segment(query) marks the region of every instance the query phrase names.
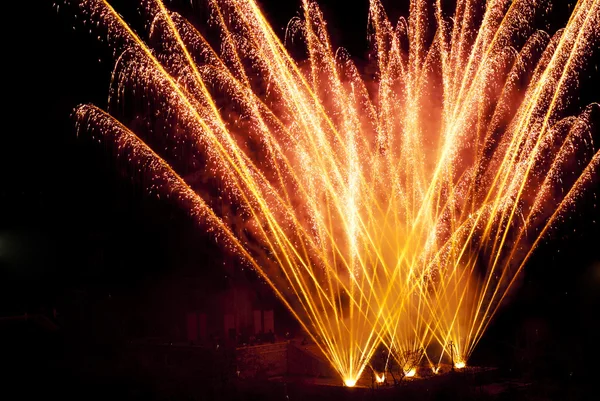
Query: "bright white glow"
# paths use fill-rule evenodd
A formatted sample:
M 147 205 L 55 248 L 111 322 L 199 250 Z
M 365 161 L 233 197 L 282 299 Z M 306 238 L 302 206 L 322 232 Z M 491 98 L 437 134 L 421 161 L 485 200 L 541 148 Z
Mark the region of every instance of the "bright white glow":
M 385 380 L 385 374 L 383 373 L 380 375 L 376 375 L 376 382 L 379 383 L 383 383 Z
M 411 368 L 409 371 L 405 372 L 405 376 L 408 377 L 414 377 L 416 374 L 416 368 Z
M 357 380 L 349 378 L 350 379 L 345 379 L 344 382 L 347 387 L 351 387 L 355 386 Z
M 466 363 L 463 361 L 457 361 L 455 364 L 455 368 L 460 369 L 464 368 L 465 366 L 466 368 Z

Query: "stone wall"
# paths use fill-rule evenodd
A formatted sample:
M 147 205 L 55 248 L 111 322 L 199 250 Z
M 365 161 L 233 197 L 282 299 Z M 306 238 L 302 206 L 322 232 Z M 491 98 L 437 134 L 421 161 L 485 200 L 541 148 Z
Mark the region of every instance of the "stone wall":
M 264 378 L 287 375 L 293 375 L 317 377 L 334 377 L 335 375 L 329 363 L 315 346 L 303 346 L 289 342 L 280 342 L 282 343 L 269 344 L 238 348 L 236 351 L 236 357 L 237 368 L 240 378 Z
M 320 355 L 320 351 L 315 350 L 316 346 L 308 346 L 296 345 L 290 342 L 288 350 L 288 375 L 295 375 L 315 377 L 334 377 L 335 373 L 326 359 L 323 355 Z
M 282 342 L 278 343 L 243 347 L 236 349 L 236 357 L 240 378 L 265 378 L 286 375 L 288 370 L 288 342 Z

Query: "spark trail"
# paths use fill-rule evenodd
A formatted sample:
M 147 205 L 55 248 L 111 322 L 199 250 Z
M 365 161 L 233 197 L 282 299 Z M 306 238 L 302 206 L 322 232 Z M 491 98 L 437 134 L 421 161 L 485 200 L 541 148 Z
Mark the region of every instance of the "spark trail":
M 593 104 L 571 117 L 570 94 L 577 89 L 579 71 L 599 43 L 600 0 L 578 0 L 565 27 L 552 35 L 533 29 L 550 5 L 545 1 L 458 0 L 454 11 L 443 10 L 440 1 L 411 0 L 409 17 L 392 24 L 378 1 L 369 2 L 369 32 L 376 75 L 366 80 L 345 51 L 333 49 L 320 8 L 313 1 L 303 0 L 301 15 L 290 21 L 285 37 L 297 55 L 277 36 L 254 0 L 209 0 L 210 19 L 198 28 L 157 0 L 140 0 L 142 16 L 148 21 L 144 35 L 137 34 L 106 0 L 74 1 L 85 24 L 92 25 L 114 50 L 116 58 L 109 99 L 109 113 L 87 104 L 75 110 L 79 130 L 115 147 L 117 156 L 144 176 L 148 191 L 177 201 L 224 246 L 259 272 L 315 341 L 348 386 L 354 385 L 380 345 L 385 346 L 410 377 L 424 357 L 437 366 L 452 344 L 457 366 L 463 366 L 539 241 L 571 208 L 597 174 L 600 154 L 593 146 L 591 120 L 599 105 Z M 442 349 L 435 358 L 429 350 L 434 343 Z

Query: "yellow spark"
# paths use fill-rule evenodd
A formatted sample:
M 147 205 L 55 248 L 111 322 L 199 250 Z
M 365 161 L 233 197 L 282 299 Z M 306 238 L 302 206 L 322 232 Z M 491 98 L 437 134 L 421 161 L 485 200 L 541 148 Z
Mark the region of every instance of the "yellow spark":
M 148 32 L 137 34 L 106 0 L 77 0 L 84 22 L 103 30 L 117 57 L 112 79 L 109 105 L 125 123 L 93 106 L 80 106 L 75 114 L 80 132 L 89 132 L 94 139 L 114 146 L 117 157 L 142 179 L 149 193 L 177 202 L 228 251 L 255 269 L 267 282 L 327 358 L 348 387 L 354 386 L 380 345 L 412 377 L 421 363 L 430 364 L 437 375 L 440 362 L 461 355 L 454 367 L 462 369 L 538 243 L 574 205 L 598 170 L 600 154 L 589 141 L 594 103 L 572 117 L 568 94 L 578 86 L 578 71 L 598 44 L 600 0 L 579 0 L 565 28 L 553 35 L 532 29 L 542 9 L 538 2 L 489 0 L 481 11 L 471 2 L 461 2 L 450 17 L 439 1 L 411 0 L 409 17 L 392 24 L 379 0 L 369 1 L 369 25 L 375 78 L 366 80 L 346 52 L 333 49 L 320 8 L 311 0 L 302 0 L 302 17 L 292 20 L 285 35 L 304 48 L 305 57 L 293 58 L 254 0 L 209 0 L 211 39 L 159 0 L 141 1 L 143 13 L 149 18 Z M 441 346 L 441 354 L 431 356 L 432 343 Z

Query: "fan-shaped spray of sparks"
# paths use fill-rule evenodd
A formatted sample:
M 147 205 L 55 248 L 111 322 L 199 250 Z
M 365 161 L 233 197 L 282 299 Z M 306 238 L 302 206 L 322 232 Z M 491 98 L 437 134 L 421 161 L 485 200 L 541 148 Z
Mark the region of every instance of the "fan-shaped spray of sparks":
M 600 23 L 600 0 L 579 0 L 565 28 L 552 36 L 533 29 L 533 20 L 547 9 L 545 1 L 460 0 L 451 14 L 438 1 L 412 0 L 409 18 L 392 25 L 378 0 L 370 2 L 369 25 L 375 75 L 365 80 L 344 50 L 333 50 L 320 9 L 313 1 L 302 0 L 302 16 L 291 21 L 285 37 L 300 54 L 294 58 L 271 28 L 254 0 L 211 0 L 208 26 L 196 27 L 157 0 L 141 0 L 141 10 L 149 22 L 146 36 L 139 36 L 105 0 L 77 1 L 84 21 L 102 31 L 118 57 L 112 79 L 108 114 L 93 106 L 81 106 L 76 113 L 79 127 L 100 141 L 115 145 L 118 155 L 142 174 L 150 192 L 176 199 L 228 249 L 238 254 L 261 274 L 319 346 L 348 386 L 354 386 L 380 343 L 412 375 L 421 358 L 431 359 L 429 345 L 440 344 L 442 351 L 432 366 L 451 353 L 463 366 L 539 240 L 573 203 L 596 173 L 600 156 L 590 143 L 592 105 L 577 116 L 565 117 L 571 92 L 577 84 L 577 73 L 597 43 Z

